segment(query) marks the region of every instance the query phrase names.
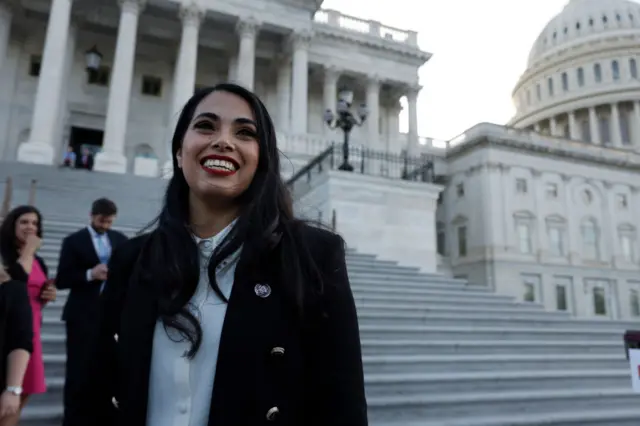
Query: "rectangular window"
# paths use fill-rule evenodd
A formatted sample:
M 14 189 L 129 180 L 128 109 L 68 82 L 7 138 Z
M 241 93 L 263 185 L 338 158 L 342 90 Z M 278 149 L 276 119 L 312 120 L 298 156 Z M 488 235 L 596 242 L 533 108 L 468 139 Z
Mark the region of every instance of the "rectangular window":
M 567 292 L 567 286 L 558 284 L 556 286 L 556 309 L 559 311 L 568 311 Z
M 464 196 L 465 191 L 464 190 L 464 184 L 462 183 L 460 183 L 456 185 L 456 191 L 457 195 L 459 198 Z
M 437 251 L 440 255 L 445 256 L 446 242 L 446 234 L 443 230 L 439 230 L 437 233 Z
M 631 235 L 624 234 L 620 236 L 621 249 L 623 257 L 625 261 L 632 262 L 634 261 L 634 254 L 633 239 Z
M 593 303 L 594 311 L 595 315 L 601 316 L 605 316 L 608 314 L 607 309 L 607 299 L 606 292 L 604 288 L 599 286 L 593 287 Z
M 518 178 L 517 180 L 516 178 L 516 192 L 522 194 L 527 193 L 527 180 L 522 178 Z
M 545 190 L 546 196 L 548 199 L 554 199 L 558 197 L 558 185 L 554 183 L 547 183 L 546 186 Z
M 458 244 L 458 253 L 460 257 L 465 257 L 467 254 L 467 227 L 465 226 L 460 226 L 457 228 Z
M 637 289 L 634 289 L 630 290 L 630 307 L 631 315 L 634 317 L 640 317 L 640 293 Z
M 542 302 L 541 285 L 541 277 L 538 275 L 522 274 L 523 290 L 523 301 L 535 303 L 536 302 Z
M 530 224 L 526 223 L 518 223 L 517 227 L 517 231 L 519 246 L 519 251 L 524 254 L 528 254 L 532 253 L 532 249 L 531 230 Z
M 554 94 L 554 85 L 553 80 L 554 79 L 550 78 L 548 80 L 548 91 L 550 96 L 553 96 Z
M 40 75 L 40 71 L 41 67 L 42 57 L 38 55 L 33 55 L 30 57 L 29 72 L 29 76 L 33 77 L 37 77 Z
M 537 84 L 536 87 L 536 97 L 538 101 L 540 101 L 542 96 L 541 95 L 541 88 L 540 84 Z
M 548 234 L 551 254 L 559 257 L 564 255 L 563 238 L 563 232 L 561 228 L 557 226 L 551 226 L 548 230 Z
M 87 76 L 87 82 L 89 85 L 93 85 L 105 87 L 109 86 L 110 74 L 110 68 L 106 66 L 100 66 L 97 70 L 88 72 Z
M 149 76 L 143 76 L 142 81 L 141 94 L 149 96 L 160 97 L 162 94 L 162 79 L 157 77 Z
M 584 69 L 582 68 L 578 68 L 577 73 L 578 85 L 581 87 L 583 87 L 585 82 L 584 75 Z
M 628 207 L 628 202 L 627 195 L 625 194 L 617 194 L 616 197 L 616 202 L 618 209 L 622 210 L 626 210 Z
M 598 120 L 598 124 L 601 142 L 606 145 L 611 143 L 611 140 L 609 120 L 607 117 L 600 117 Z

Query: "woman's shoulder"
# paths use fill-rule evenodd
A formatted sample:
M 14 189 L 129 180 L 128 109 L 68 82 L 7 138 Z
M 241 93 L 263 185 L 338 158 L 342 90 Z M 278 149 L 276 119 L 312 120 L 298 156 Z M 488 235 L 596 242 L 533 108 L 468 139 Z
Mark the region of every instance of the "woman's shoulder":
M 338 252 L 344 252 L 345 242 L 341 236 L 330 230 L 322 226 L 307 222 L 299 221 L 296 226 L 298 236 L 308 248 L 312 256 L 316 259 L 331 257 Z
M 129 239 L 117 245 L 113 252 L 111 259 L 111 262 L 124 266 L 124 264 L 133 263 L 137 258 L 148 238 L 150 237 L 151 233 L 144 233 Z

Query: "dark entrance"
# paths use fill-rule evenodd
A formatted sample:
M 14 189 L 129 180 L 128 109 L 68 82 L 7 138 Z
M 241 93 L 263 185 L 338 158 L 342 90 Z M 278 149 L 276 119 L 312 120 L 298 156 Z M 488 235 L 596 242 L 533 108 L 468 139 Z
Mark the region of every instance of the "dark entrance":
M 102 147 L 104 132 L 100 130 L 76 127 L 72 127 L 70 137 L 70 145 L 78 156 L 81 154 L 83 146 L 89 149 L 93 155 Z

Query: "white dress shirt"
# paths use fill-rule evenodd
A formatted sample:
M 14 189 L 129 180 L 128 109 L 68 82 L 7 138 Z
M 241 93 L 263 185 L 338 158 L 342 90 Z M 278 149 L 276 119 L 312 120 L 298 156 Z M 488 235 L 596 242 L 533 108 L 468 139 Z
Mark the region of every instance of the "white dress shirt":
M 206 426 L 208 422 L 212 392 L 213 388 L 221 333 L 227 305 L 212 289 L 207 274 L 207 266 L 214 249 L 231 229 L 232 224 L 212 238 L 202 239 L 195 237 L 200 253 L 200 279 L 196 290 L 189 303 L 191 311 L 199 320 L 202 330 L 202 343 L 194 358 L 190 360 L 184 356 L 190 346 L 189 342 L 180 338 L 177 332 L 171 328 L 166 329 L 160 321 L 157 322 L 154 333 L 150 374 L 147 416 L 147 425 L 158 426 Z M 216 279 L 222 292 L 228 300 L 231 294 L 235 271 L 240 252 L 240 249 L 219 265 L 216 271 Z

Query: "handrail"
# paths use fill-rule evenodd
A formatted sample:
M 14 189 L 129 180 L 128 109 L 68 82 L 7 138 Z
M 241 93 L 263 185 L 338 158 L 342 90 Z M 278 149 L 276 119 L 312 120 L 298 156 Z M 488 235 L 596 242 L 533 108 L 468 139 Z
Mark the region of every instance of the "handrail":
M 30 183 L 29 193 L 28 200 L 28 205 L 33 206 L 35 205 L 35 201 L 36 189 L 37 181 L 36 179 L 32 179 Z
M 4 218 L 9 212 L 11 207 L 12 194 L 13 188 L 13 182 L 10 176 L 6 178 L 5 184 L 4 195 L 2 205 L 0 212 L 0 218 Z
M 336 209 L 333 209 L 332 212 L 331 226 L 331 230 L 334 232 L 336 232 L 337 224 L 337 216 Z
M 332 156 L 334 149 L 333 143 L 330 147 L 323 151 L 311 160 L 303 167 L 290 178 L 287 180 L 286 184 L 290 187 L 298 180 L 303 176 L 307 174 L 316 166 L 322 164 L 327 157 Z

